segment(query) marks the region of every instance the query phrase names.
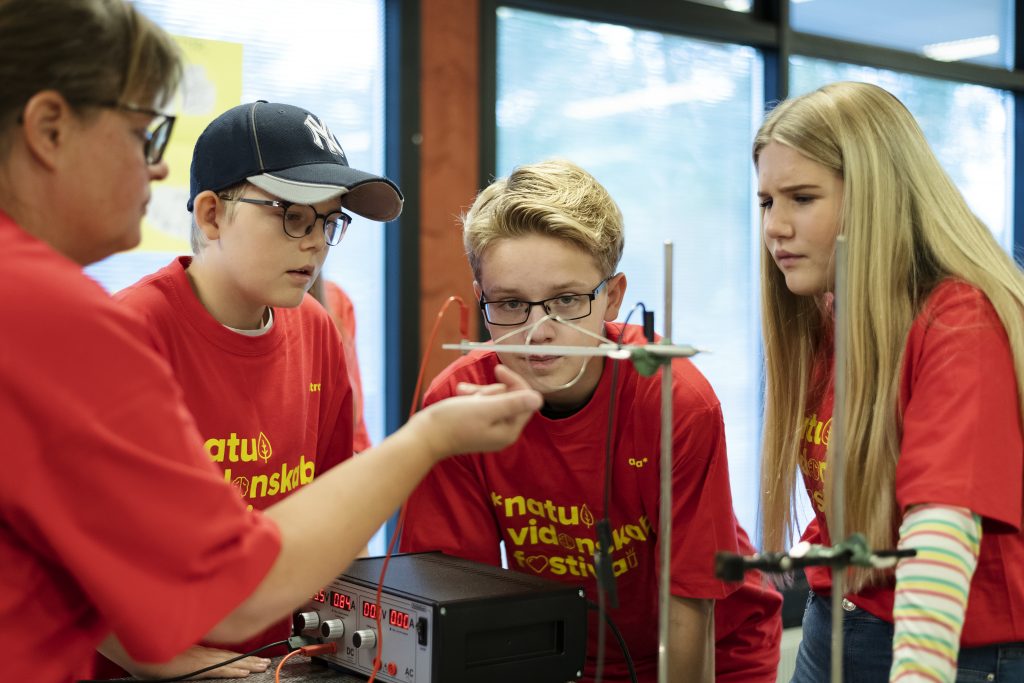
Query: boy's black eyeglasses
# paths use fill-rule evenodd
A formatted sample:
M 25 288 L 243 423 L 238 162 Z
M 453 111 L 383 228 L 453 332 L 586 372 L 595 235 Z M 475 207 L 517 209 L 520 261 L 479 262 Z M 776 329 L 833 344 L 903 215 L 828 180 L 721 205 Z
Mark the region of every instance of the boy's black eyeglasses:
M 281 209 L 282 226 L 286 235 L 293 238 L 300 239 L 311 234 L 318 218 L 322 218 L 326 244 L 333 246 L 339 244 L 352 220 L 350 215 L 340 210 L 322 214 L 317 213 L 314 207 L 307 205 L 275 200 L 265 200 L 249 198 L 231 198 L 225 195 L 217 195 L 221 200 L 239 202 Z
M 589 294 L 565 294 L 539 301 L 506 300 L 496 301 L 485 301 L 482 296 L 479 305 L 488 323 L 501 326 L 514 326 L 526 323 L 534 306 L 541 306 L 547 315 L 553 315 L 565 320 L 583 319 L 591 314 L 593 301 L 611 278 L 604 278 Z
M 154 165 L 160 163 L 170 138 L 176 117 L 150 109 L 130 104 L 111 101 L 104 101 L 94 103 L 98 106 L 151 116 L 152 120 L 145 131 L 143 150 L 147 164 Z

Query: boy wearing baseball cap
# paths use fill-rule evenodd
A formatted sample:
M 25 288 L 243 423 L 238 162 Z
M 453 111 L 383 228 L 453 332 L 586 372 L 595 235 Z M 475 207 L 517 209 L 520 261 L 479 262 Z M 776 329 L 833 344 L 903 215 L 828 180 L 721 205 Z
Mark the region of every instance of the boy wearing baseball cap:
M 351 168 L 339 143 L 322 120 L 300 107 L 259 101 L 234 107 L 214 120 L 198 139 L 193 156 L 188 210 L 192 213 L 192 256 L 183 256 L 116 295 L 122 303 L 144 317 L 152 346 L 169 361 L 203 436 L 207 452 L 251 508 L 265 509 L 311 481 L 314 477 L 353 455 L 353 401 L 341 338 L 328 313 L 306 292 L 320 272 L 330 247 L 339 243 L 351 221 L 349 211 L 377 221 L 393 220 L 401 212 L 403 197 L 397 186 L 388 179 Z M 157 673 L 167 675 L 182 673 L 224 659 L 223 652 L 196 647 Z M 261 635 L 230 649 L 244 653 L 290 636 L 290 622 L 282 621 Z M 252 658 L 217 672 L 221 675 L 244 675 L 245 670 L 261 670 L 267 660 Z M 286 651 L 281 647 L 261 653 L 269 657 Z

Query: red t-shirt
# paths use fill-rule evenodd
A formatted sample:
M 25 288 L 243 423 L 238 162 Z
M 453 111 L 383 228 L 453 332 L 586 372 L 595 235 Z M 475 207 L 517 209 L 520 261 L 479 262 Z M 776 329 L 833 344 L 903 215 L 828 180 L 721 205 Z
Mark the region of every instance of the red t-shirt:
M 607 362 L 593 397 L 576 414 L 559 419 L 534 416 L 517 442 L 499 453 L 452 458 L 435 467 L 410 499 L 402 539 L 404 551 L 439 549 L 451 554 L 497 565 L 500 561 L 499 542 L 504 542 L 510 569 L 586 587 L 588 598 L 597 601 L 592 565 L 596 523 L 603 514 L 605 448 L 613 363 Z M 716 636 L 733 639 L 734 647 L 716 649 L 716 660 L 722 672 L 745 669 L 734 681 L 775 681 L 778 657 L 780 596 L 753 579 L 748 584 L 724 584 L 713 577 L 715 551 L 750 552 L 732 511 L 723 422 L 719 401 L 705 379 L 688 360 L 673 362 L 674 381 L 672 594 L 680 597 L 722 599 L 734 594 L 737 611 L 729 611 L 727 598 L 716 609 Z M 612 559 L 621 607 L 609 613 L 626 640 L 641 682 L 656 679 L 659 545 L 660 376 L 643 377 L 627 362 L 620 367 L 615 400 L 615 442 L 613 455 L 611 524 L 614 544 Z M 454 394 L 457 382 L 491 383 L 499 360 L 494 351 L 475 352 L 453 363 L 436 379 L 425 397 L 427 405 Z M 628 681 L 626 665 L 615 640 L 608 634 L 605 675 L 608 681 Z M 593 676 L 597 646 L 596 614 L 590 614 L 587 676 Z M 643 340 L 640 328 L 629 326 L 623 340 L 630 344 Z M 605 334 L 616 339 L 622 326 L 611 324 Z
M 907 341 L 901 377 L 900 409 L 903 416 L 901 450 L 896 472 L 896 500 L 902 511 L 915 504 L 936 503 L 967 508 L 984 518 L 980 560 L 971 583 L 961 644 L 967 647 L 1024 640 L 1024 536 L 1021 532 L 1024 456 L 1016 381 L 1008 338 L 992 306 L 980 291 L 960 281 L 947 280 L 936 288 L 913 323 Z M 800 455 L 801 470 L 816 516 L 802 537 L 812 543 L 831 544 L 823 508 L 823 478 L 833 405 L 831 382 L 822 399 L 805 417 L 804 448 Z M 888 622 L 893 620 L 894 583 L 868 588 L 849 598 L 857 605 Z M 809 568 L 806 573 L 813 589 L 826 595 L 831 592 L 830 572 L 822 568 Z M 831 360 L 822 359 L 816 372 L 831 375 Z
M 166 362 L 140 341 L 144 333 L 137 320 L 119 307 L 71 261 L 28 234 L 0 212 L 0 319 L 4 328 L 0 345 L 0 420 L 6 467 L 0 482 L 0 640 L 12 645 L 0 660 L 0 680 L 63 683 L 91 676 L 94 648 L 113 630 L 131 655 L 143 661 L 165 661 L 198 640 L 247 597 L 264 577 L 280 550 L 277 526 L 257 512 L 249 512 L 203 451 L 198 431 Z
M 265 509 L 312 481 L 314 477 L 350 457 L 353 451 L 352 392 L 339 332 L 321 306 L 308 295 L 297 308 L 275 308 L 272 327 L 260 336 L 247 336 L 228 329 L 211 316 L 194 293 L 186 273 L 191 257 L 178 257 L 167 266 L 114 295 L 115 300 L 144 319 L 147 341 L 169 362 L 204 441 L 209 458 L 223 470 L 224 480 L 232 483 L 250 508 Z M 217 645 L 240 653 L 290 637 L 290 617 L 243 643 Z M 275 656 L 288 652 L 281 646 L 263 651 L 261 656 Z M 100 665 L 101 673 L 116 673 Z
M 372 446 L 364 419 L 364 404 L 361 377 L 356 348 L 356 317 L 353 303 L 345 291 L 334 282 L 324 280 L 324 288 L 327 300 L 327 309 L 341 335 L 350 382 L 352 387 L 355 428 L 353 439 L 353 448 L 356 453 L 361 452 Z

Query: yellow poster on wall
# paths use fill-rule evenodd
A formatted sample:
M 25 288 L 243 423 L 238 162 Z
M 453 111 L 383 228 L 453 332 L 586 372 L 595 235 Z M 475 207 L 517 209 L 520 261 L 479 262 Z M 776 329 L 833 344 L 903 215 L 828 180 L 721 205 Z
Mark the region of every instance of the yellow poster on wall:
M 170 169 L 167 179 L 151 184 L 152 196 L 142 226 L 142 240 L 136 250 L 181 253 L 190 253 L 189 238 L 191 217 L 186 208 L 189 192 L 190 166 L 194 145 L 202 131 L 219 114 L 241 102 L 242 76 L 242 44 L 175 36 L 184 58 L 184 76 L 179 98 L 172 108 L 177 117 L 171 139 L 164 155 Z

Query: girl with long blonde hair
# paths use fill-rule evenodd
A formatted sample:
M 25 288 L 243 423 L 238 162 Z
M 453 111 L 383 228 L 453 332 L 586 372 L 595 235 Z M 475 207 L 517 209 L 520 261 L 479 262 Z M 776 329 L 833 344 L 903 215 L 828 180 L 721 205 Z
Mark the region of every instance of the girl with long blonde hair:
M 887 91 L 864 83 L 836 83 L 780 104 L 767 117 L 752 146 L 762 213 L 762 309 L 766 380 L 762 488 L 762 523 L 765 550 L 780 550 L 792 540 L 797 474 L 801 476 L 815 513 L 802 539 L 827 545 L 843 539 L 830 537 L 830 433 L 833 414 L 834 340 L 833 296 L 836 236 L 843 235 L 847 243 L 846 295 L 843 303 L 846 401 L 835 409 L 845 431 L 845 531 L 865 534 L 872 549 L 914 548 L 918 555 L 900 562 L 895 572 L 853 572 L 843 604 L 847 611 L 844 668 L 850 681 L 953 681 L 958 671 L 982 672 L 981 680 L 1024 680 L 1024 537 L 1021 533 L 1024 462 L 1021 389 L 1024 382 L 1024 275 L 970 209 L 935 157 L 911 113 Z M 830 654 L 829 571 L 808 569 L 811 588 L 794 682 L 827 680 Z

